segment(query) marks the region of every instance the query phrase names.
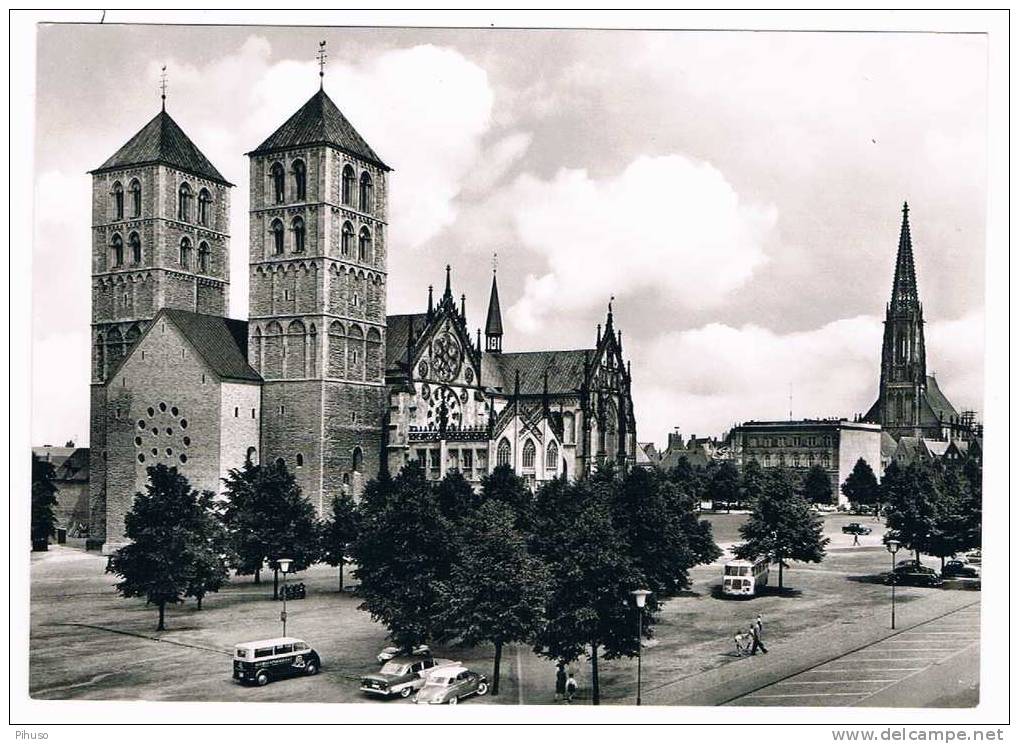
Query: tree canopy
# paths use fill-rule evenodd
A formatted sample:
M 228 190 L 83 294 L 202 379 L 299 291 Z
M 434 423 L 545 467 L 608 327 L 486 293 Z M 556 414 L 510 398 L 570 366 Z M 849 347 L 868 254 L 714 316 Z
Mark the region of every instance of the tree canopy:
M 46 550 L 49 538 L 55 534 L 56 528 L 56 519 L 54 511 L 57 501 L 56 473 L 53 464 L 42 459 L 33 453 L 32 460 L 31 525 L 30 531 L 32 550 Z
M 868 462 L 861 457 L 856 462 L 850 474 L 841 486 L 841 490 L 851 504 L 866 506 L 877 506 L 880 501 L 880 487 L 872 468 Z
M 808 504 L 832 504 L 834 495 L 830 477 L 825 469 L 819 465 L 814 465 L 808 470 L 803 483 L 803 495 Z
M 359 512 L 351 495 L 347 493 L 340 493 L 332 499 L 331 514 L 321 528 L 321 559 L 330 566 L 339 567 L 339 590 L 343 592 L 343 568 L 349 554 L 351 545 L 357 537 L 359 530 Z

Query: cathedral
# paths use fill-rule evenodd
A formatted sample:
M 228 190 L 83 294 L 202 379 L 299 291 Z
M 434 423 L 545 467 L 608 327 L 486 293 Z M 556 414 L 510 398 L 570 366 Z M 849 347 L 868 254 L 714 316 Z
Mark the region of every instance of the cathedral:
M 337 492 L 359 494 L 367 480 L 417 460 L 432 480 L 458 469 L 476 488 L 492 466 L 508 464 L 533 486 L 558 476 L 579 478 L 607 460 L 628 467 L 637 459 L 630 372 L 610 306 L 590 348 L 560 351 L 505 352 L 497 278 L 494 272 L 484 333 L 467 328 L 463 295 L 457 303 L 448 266 L 442 295 L 435 300 L 431 286 L 423 313 L 386 315 L 388 184 L 390 169 L 321 89 L 249 154 L 249 320 L 228 319 L 230 184 L 166 111 L 165 94 L 161 111 L 92 174 L 92 295 L 89 532 L 109 553 L 124 543 L 124 518 L 154 462 L 176 466 L 196 488 L 220 492 L 226 473 L 246 462 L 284 462 L 321 516 Z

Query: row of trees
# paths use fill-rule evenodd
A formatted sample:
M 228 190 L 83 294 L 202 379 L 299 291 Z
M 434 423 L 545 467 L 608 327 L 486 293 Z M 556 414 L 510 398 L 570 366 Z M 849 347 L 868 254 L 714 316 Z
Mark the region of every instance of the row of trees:
M 752 508 L 760 495 L 766 479 L 764 474 L 773 470 L 764 468 L 755 460 L 751 459 L 741 467 L 731 460 L 711 461 L 704 467 L 692 466 L 686 457 L 681 457 L 676 466 L 669 471 L 668 476 L 697 502 L 712 502 L 715 508 Z M 828 473 L 822 466 L 814 465 L 802 476 L 791 470 L 784 470 L 786 477 L 809 504 L 833 504 L 835 496 Z

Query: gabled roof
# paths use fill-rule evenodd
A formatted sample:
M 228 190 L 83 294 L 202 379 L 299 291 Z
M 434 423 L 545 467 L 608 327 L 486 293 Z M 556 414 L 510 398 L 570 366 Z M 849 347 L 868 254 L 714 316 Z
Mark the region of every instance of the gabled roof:
M 296 147 L 316 145 L 331 145 L 351 155 L 374 164 L 386 170 L 391 170 L 379 157 L 354 128 L 324 91 L 320 89 L 292 116 L 261 144 L 247 155 L 257 154 Z
M 595 358 L 595 349 L 583 350 L 517 352 L 484 355 L 492 364 L 484 370 L 497 374 L 496 380 L 491 375 L 483 380 L 484 384 L 494 387 L 500 387 L 506 395 L 514 392 L 517 372 L 520 376 L 520 395 L 541 395 L 544 390 L 544 377 L 548 374 L 548 391 L 550 395 L 573 393 L 581 387 L 585 379 L 585 358 Z
M 957 417 L 958 413 L 954 407 L 940 389 L 937 382 L 936 378 L 932 376 L 927 376 L 926 379 L 927 388 L 926 393 L 926 399 L 932 410 L 935 416 L 947 421 L 952 417 Z
M 428 323 L 428 317 L 426 313 L 391 315 L 386 318 L 387 325 L 386 340 L 386 370 L 395 367 L 399 364 L 407 364 L 407 350 L 408 336 L 413 327 L 414 340 L 419 340 Z
M 263 379 L 247 362 L 248 322 L 217 316 L 207 315 L 176 309 L 168 308 L 161 311 L 161 315 L 169 319 L 187 339 L 206 363 L 220 379 L 250 382 L 259 382 Z
M 163 164 L 225 185 L 232 186 L 220 173 L 165 110 L 159 113 L 102 165 L 91 172 L 98 173 L 134 166 L 153 164 Z
M 880 442 L 881 454 L 882 458 L 890 458 L 894 457 L 898 444 L 889 432 L 882 430 Z

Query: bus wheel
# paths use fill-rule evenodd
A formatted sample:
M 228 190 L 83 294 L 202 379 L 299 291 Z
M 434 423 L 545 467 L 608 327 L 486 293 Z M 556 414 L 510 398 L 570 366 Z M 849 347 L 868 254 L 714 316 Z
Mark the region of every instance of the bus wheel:
M 309 676 L 313 676 L 318 673 L 318 666 L 313 662 L 309 662 L 306 667 L 306 674 Z
M 270 680 L 268 675 L 265 671 L 261 671 L 257 673 L 255 679 L 257 686 L 264 686 L 268 684 Z

